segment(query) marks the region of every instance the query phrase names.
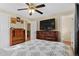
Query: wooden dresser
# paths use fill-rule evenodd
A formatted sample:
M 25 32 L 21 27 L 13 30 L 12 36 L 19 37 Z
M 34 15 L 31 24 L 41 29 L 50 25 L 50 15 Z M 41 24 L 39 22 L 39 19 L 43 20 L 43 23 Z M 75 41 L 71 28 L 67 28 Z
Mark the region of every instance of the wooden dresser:
M 52 41 L 59 41 L 58 35 L 58 31 L 37 31 L 37 39 L 45 40 Z
M 14 45 L 24 42 L 25 42 L 25 31 L 26 30 L 17 28 L 14 28 L 10 29 L 10 44 L 11 46 Z

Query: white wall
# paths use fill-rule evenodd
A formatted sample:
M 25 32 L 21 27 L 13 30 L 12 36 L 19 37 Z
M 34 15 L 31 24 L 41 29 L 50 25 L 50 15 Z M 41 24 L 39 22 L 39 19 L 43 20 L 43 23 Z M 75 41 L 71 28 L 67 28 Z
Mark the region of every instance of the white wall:
M 10 43 L 9 45 L 9 15 L 2 13 L 0 13 L 0 48 L 1 48 L 9 47 Z
M 18 22 L 15 24 L 11 24 L 10 22 L 10 27 L 17 28 L 24 28 L 24 23 L 22 24 Z
M 37 39 L 36 38 L 36 37 L 37 25 L 36 21 L 32 21 L 31 24 L 31 40 Z
M 25 33 L 26 41 L 27 39 L 27 25 L 29 22 L 28 23 L 25 19 L 24 21 L 24 25 Z

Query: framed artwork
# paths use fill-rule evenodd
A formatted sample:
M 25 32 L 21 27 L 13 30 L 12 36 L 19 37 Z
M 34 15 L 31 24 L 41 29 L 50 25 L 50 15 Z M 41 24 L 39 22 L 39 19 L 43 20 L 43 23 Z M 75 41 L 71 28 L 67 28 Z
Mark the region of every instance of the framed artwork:
M 14 18 L 12 16 L 11 20 L 11 23 L 14 24 L 16 24 L 18 22 L 22 24 L 25 22 L 18 17 Z
M 12 24 L 16 24 L 17 20 L 16 22 L 16 18 L 11 18 L 11 22 Z

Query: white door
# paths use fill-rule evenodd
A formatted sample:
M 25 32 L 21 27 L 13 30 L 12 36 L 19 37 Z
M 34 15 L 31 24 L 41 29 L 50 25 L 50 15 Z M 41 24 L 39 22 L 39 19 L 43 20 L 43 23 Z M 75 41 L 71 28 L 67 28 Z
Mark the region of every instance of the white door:
M 74 22 L 75 24 L 74 20 L 74 16 L 72 15 L 68 15 L 66 16 L 62 16 L 61 21 L 61 41 L 68 40 L 74 42 Z

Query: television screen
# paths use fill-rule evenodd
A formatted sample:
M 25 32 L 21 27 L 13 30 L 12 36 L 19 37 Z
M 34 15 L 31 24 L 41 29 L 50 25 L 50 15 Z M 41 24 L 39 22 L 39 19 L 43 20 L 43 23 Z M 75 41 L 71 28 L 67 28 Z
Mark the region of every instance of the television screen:
M 55 19 L 49 19 L 41 21 L 40 22 L 40 30 L 51 30 L 55 29 Z

